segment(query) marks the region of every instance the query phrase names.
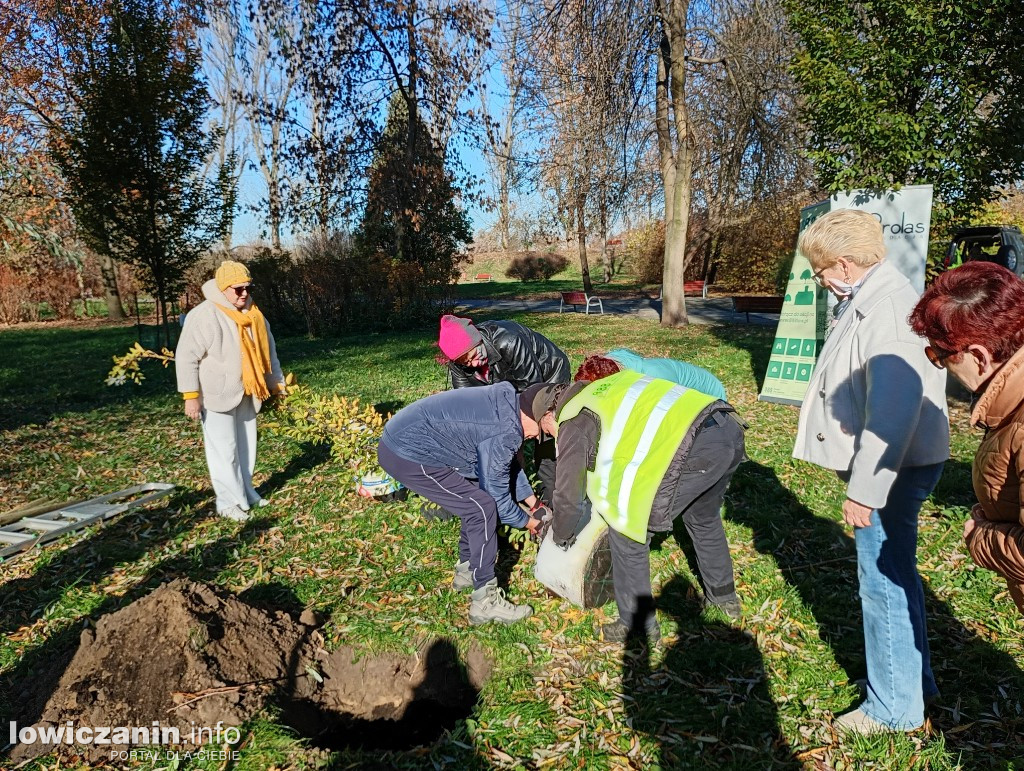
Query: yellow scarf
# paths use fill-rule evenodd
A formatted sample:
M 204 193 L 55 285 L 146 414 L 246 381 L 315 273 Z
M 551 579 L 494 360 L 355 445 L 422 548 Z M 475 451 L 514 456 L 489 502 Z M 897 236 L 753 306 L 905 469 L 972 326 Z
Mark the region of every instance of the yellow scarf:
M 263 402 L 270 397 L 264 374 L 271 371 L 268 335 L 264 316 L 255 305 L 251 306 L 246 314 L 232 307 L 216 304 L 216 307 L 226 314 L 236 323 L 240 335 L 242 366 L 242 381 L 245 394 L 254 396 Z M 246 328 L 251 329 L 251 335 L 246 332 Z

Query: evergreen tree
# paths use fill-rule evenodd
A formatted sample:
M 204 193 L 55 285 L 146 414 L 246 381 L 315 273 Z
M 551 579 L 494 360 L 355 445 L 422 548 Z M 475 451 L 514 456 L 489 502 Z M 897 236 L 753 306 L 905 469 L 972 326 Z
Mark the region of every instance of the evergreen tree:
M 452 285 L 459 273 L 459 248 L 471 240 L 470 220 L 456 202 L 457 191 L 445 167 L 443 155 L 435 146 L 426 127 L 414 116 L 411 120 L 404 98 L 397 93 L 391 100 L 385 129 L 377 143 L 369 174 L 367 199 L 362 222 L 356 234 L 357 247 L 363 254 L 392 268 L 391 282 L 397 285 L 401 306 L 429 306 L 433 290 Z
M 115 0 L 107 17 L 94 31 L 96 57 L 89 57 L 70 75 L 76 89 L 77 108 L 70 119 L 52 130 L 50 140 L 52 156 L 68 182 L 70 205 L 87 243 L 98 252 L 140 267 L 146 288 L 155 294 L 167 339 L 166 302 L 183 287 L 184 271 L 220 236 L 234 203 L 230 170 L 221 170 L 213 182 L 200 176 L 204 161 L 215 147 L 216 136 L 204 132 L 204 117 L 211 102 L 200 73 L 200 56 L 193 46 L 187 13 L 171 18 L 168 4 L 150 0 Z

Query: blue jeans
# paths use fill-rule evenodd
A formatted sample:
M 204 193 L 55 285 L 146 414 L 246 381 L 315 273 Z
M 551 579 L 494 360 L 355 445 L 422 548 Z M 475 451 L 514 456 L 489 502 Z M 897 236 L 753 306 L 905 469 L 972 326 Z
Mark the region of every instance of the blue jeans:
M 927 466 L 903 468 L 899 471 L 884 508 L 872 511 L 870 527 L 856 528 L 855 537 L 858 559 L 859 590 L 863 615 L 868 685 L 867 697 L 859 708 L 876 721 L 897 730 L 910 730 L 920 727 L 924 721 L 924 701 L 939 693 L 931 668 L 926 626 L 923 588 L 916 564 L 917 520 L 920 508 L 939 480 L 944 463 Z

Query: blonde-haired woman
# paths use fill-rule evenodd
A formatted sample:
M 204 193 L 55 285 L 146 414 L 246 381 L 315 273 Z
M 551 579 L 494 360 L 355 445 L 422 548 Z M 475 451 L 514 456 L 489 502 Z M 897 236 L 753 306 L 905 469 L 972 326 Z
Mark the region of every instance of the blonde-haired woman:
M 845 488 L 842 519 L 853 527 L 858 559 L 859 591 L 863 613 L 867 677 L 864 702 L 835 721 L 837 727 L 848 732 L 910 731 L 924 724 L 924 704 L 939 694 L 930 666 L 922 583 L 916 567 L 917 518 L 921 505 L 936 485 L 948 455 L 949 437 L 944 374 L 929 364 L 924 341 L 912 331 L 907 320 L 919 296 L 906 277 L 886 260 L 882 224 L 874 215 L 858 210 L 837 210 L 823 215 L 802 233 L 797 249 L 811 262 L 815 282 L 838 297 L 835 324 L 823 347 L 802 404 L 794 457 L 835 471 Z
M 202 286 L 204 301 L 187 314 L 175 354 L 177 385 L 184 399 L 184 411 L 188 417 L 202 422 L 206 458 L 216 498 L 216 510 L 221 516 L 240 521 L 247 520 L 250 507 L 268 505 L 251 484 L 256 454 L 256 416 L 262 405 L 273 394 L 284 392 L 284 381 L 269 325 L 252 300 L 253 286 L 250 273 L 243 263 L 225 260 L 218 268 L 215 277 Z

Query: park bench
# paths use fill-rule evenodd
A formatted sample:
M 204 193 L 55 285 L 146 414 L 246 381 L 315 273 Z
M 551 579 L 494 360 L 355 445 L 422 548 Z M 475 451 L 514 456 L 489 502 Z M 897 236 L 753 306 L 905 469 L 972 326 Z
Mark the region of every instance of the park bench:
M 588 295 L 582 291 L 569 291 L 567 292 L 561 292 L 561 298 L 559 312 L 562 313 L 565 305 L 572 305 L 575 312 L 577 305 L 584 305 L 586 312 L 589 315 L 591 303 L 596 303 L 603 316 L 603 304 L 600 298 L 592 295 Z
M 475 277 L 475 281 L 492 281 L 492 274 L 488 273 L 478 273 Z
M 684 295 L 699 295 L 705 299 L 707 296 L 707 286 L 705 281 L 701 280 L 697 280 L 693 281 L 684 281 Z
M 691 281 L 684 281 L 684 296 L 700 296 L 703 298 L 707 298 L 707 283 L 702 280 L 695 280 Z M 663 300 L 663 289 L 656 299 Z
M 749 322 L 749 313 L 781 313 L 784 300 L 783 296 L 737 296 L 732 298 L 735 312 L 745 312 L 747 324 Z

